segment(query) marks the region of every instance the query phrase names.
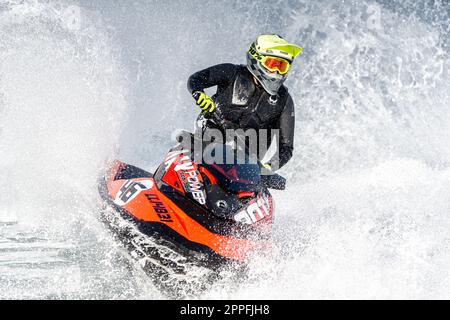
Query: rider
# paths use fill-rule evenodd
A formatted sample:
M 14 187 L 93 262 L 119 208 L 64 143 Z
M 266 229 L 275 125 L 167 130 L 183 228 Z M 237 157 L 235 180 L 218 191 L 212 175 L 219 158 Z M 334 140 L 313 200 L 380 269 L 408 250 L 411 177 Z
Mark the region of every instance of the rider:
M 303 49 L 299 46 L 289 43 L 280 36 L 272 34 L 258 36 L 255 42 L 251 44 L 247 52 L 247 65 L 219 64 L 197 72 L 190 76 L 188 83 L 188 89 L 196 101 L 196 103 L 203 111 L 199 119 L 213 112 L 217 109 L 224 120 L 243 130 L 254 129 L 259 133 L 259 129 L 279 129 L 278 154 L 262 165 L 269 169 L 283 166 L 292 158 L 295 120 L 293 101 L 287 89 L 283 84 L 294 59 Z M 210 98 L 203 89 L 217 85 L 217 92 Z M 207 120 L 202 123 L 207 127 L 222 129 L 219 124 Z

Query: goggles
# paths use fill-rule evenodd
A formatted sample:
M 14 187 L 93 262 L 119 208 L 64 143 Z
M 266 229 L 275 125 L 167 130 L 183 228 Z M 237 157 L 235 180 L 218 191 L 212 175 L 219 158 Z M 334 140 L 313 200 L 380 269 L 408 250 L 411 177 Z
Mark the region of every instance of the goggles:
M 266 56 L 261 62 L 262 65 L 268 70 L 272 72 L 276 72 L 276 71 L 280 74 L 285 74 L 289 71 L 290 67 L 290 63 L 286 60 L 281 58 L 276 57 Z
M 290 69 L 291 63 L 287 60 L 279 57 L 271 56 L 267 56 L 260 54 L 252 47 L 250 47 L 248 51 L 257 61 L 259 61 L 264 68 L 272 72 L 277 72 L 282 75 L 286 74 Z

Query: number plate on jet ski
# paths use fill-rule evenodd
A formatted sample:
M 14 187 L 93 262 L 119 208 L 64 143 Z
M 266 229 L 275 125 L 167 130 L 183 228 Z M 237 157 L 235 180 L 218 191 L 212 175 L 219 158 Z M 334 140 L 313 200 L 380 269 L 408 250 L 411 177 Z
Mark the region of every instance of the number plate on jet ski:
M 137 196 L 141 191 L 151 189 L 154 184 L 152 180 L 143 180 L 139 181 L 131 180 L 127 180 L 122 186 L 117 193 L 117 194 L 113 202 L 120 206 L 123 206 L 129 202 Z

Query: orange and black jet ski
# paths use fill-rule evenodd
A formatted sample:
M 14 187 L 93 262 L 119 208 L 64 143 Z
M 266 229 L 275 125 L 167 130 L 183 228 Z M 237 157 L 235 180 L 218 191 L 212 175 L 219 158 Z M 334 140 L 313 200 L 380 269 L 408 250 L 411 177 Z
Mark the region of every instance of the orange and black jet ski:
M 99 188 L 100 194 L 104 201 L 103 219 L 147 273 L 163 281 L 179 277 L 184 281 L 191 276 L 196 276 L 191 271 L 197 268 L 216 271 L 229 262 L 235 265 L 243 265 L 255 253 L 270 250 L 273 209 L 273 200 L 268 188 L 284 189 L 285 179 L 276 174 L 261 175 L 260 164 L 247 162 L 227 164 L 209 163 L 196 163 L 191 151 L 179 144 L 168 152 L 154 174 L 117 160 L 110 163 L 108 170 L 100 179 Z M 227 145 L 218 145 L 224 153 L 233 152 Z M 203 272 L 194 271 L 197 275 Z

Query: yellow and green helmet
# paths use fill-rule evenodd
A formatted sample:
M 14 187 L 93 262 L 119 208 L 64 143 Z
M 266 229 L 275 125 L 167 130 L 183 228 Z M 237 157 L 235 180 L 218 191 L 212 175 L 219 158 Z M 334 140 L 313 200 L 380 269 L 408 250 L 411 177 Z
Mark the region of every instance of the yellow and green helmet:
M 257 37 L 257 38 L 250 46 L 247 52 L 247 68 L 255 77 L 267 92 L 272 95 L 276 95 L 286 78 L 292 63 L 295 58 L 302 50 L 302 48 L 294 44 L 289 43 L 280 36 L 272 34 L 265 34 Z

